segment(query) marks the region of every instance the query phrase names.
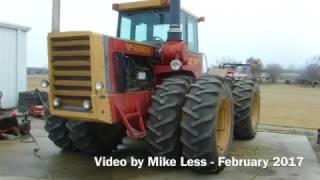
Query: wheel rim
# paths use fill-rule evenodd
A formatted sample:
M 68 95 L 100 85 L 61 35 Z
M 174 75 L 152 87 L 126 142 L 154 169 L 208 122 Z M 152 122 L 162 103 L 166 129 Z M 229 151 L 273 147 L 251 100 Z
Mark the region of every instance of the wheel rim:
M 216 143 L 218 152 L 220 155 L 224 153 L 227 148 L 229 142 L 230 136 L 231 117 L 230 112 L 231 111 L 230 107 L 230 103 L 227 98 L 223 98 L 219 106 L 217 115 L 216 133 Z
M 259 117 L 259 112 L 260 106 L 258 94 L 256 91 L 253 97 L 252 104 L 251 108 L 252 106 L 251 115 L 251 120 L 253 129 L 256 129 L 258 123 Z

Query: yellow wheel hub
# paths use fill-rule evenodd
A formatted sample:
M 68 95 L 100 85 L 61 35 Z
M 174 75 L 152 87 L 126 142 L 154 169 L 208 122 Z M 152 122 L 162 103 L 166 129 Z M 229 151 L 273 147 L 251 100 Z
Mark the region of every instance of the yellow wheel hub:
M 217 120 L 216 125 L 216 137 L 217 149 L 219 154 L 224 154 L 229 142 L 231 134 L 231 122 L 232 116 L 230 112 L 231 111 L 230 107 L 230 103 L 231 103 L 227 98 L 223 98 L 218 108 L 218 113 L 216 119 Z
M 255 129 L 257 128 L 259 118 L 260 104 L 260 100 L 257 92 L 254 93 L 256 94 L 254 94 L 251 107 L 252 107 L 251 112 L 251 114 L 252 128 Z

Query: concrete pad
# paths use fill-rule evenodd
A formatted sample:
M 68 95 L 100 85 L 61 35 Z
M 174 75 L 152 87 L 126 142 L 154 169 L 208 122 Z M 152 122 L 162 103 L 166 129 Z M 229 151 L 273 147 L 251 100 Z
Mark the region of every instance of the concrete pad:
M 271 162 L 268 168 L 264 169 L 259 167 L 232 167 L 226 168 L 220 175 L 200 175 L 195 173 L 189 169 L 177 168 L 144 168 L 140 170 L 128 167 L 122 168 L 118 168 L 96 167 L 92 157 L 85 156 L 79 153 L 63 153 L 48 140 L 47 134 L 43 129 L 44 122 L 40 120 L 34 120 L 32 123 L 32 133 L 36 138 L 40 148 L 39 154 L 40 158 L 34 155 L 34 150 L 37 146 L 33 143 L 24 143 L 19 140 L 5 141 L 0 141 L 0 180 L 8 180 L 33 179 L 37 180 L 42 179 L 108 179 L 125 180 L 129 179 L 140 180 L 147 180 L 152 179 L 159 180 L 182 179 L 186 180 L 203 179 L 213 179 L 217 180 L 221 179 L 230 180 L 234 179 L 241 180 L 255 179 L 264 180 L 268 179 L 275 180 L 301 180 L 307 180 L 320 179 L 320 168 L 319 163 L 306 137 L 302 136 L 273 133 L 264 132 L 260 132 L 255 140 L 249 141 L 234 141 L 232 156 L 240 159 L 247 158 L 251 159 L 255 158 L 266 159 L 271 159 L 275 156 L 297 157 L 301 156 L 305 158 L 301 167 L 271 167 Z

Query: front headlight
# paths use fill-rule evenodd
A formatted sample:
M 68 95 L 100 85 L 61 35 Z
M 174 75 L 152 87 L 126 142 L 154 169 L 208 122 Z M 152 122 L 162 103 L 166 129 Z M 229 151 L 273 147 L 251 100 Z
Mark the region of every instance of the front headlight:
M 172 62 L 171 60 L 170 66 L 172 70 L 177 71 L 181 69 L 182 65 L 181 61 L 179 60 L 173 60 Z
M 42 80 L 41 83 L 41 87 L 43 88 L 47 88 L 49 86 L 49 82 L 46 80 Z
M 58 98 L 54 98 L 53 103 L 54 107 L 59 107 L 61 104 L 61 100 Z
M 83 103 L 83 108 L 87 110 L 89 110 L 91 107 L 91 101 L 89 100 L 84 100 Z
M 96 90 L 102 90 L 103 88 L 103 83 L 101 82 L 96 82 Z

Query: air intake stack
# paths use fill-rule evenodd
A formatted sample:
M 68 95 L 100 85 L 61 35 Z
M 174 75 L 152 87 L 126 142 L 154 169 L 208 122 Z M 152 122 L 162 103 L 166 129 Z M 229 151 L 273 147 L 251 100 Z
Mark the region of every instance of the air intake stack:
M 170 28 L 168 32 L 168 41 L 181 41 L 182 39 L 182 34 L 180 24 L 180 14 L 181 4 L 180 0 L 171 0 L 170 11 Z

